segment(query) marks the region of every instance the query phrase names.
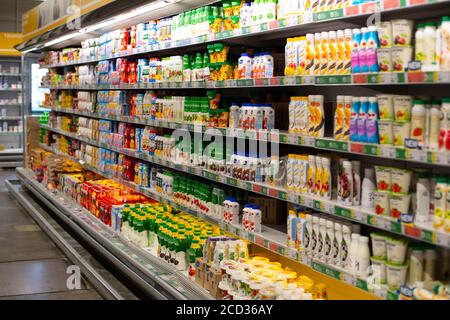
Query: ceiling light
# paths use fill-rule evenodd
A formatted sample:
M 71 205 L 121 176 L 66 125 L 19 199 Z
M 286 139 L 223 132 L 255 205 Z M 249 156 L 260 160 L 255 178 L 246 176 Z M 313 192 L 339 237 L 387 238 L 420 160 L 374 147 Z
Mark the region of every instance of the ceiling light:
M 81 30 L 80 31 L 80 32 L 76 32 L 70 33 L 45 43 L 45 47 L 48 47 L 61 42 L 72 39 L 80 35 L 80 34 Z
M 21 51 L 21 53 L 26 54 L 24 53 L 28 53 L 34 51 L 38 49 L 38 47 L 32 47 L 32 48 Z

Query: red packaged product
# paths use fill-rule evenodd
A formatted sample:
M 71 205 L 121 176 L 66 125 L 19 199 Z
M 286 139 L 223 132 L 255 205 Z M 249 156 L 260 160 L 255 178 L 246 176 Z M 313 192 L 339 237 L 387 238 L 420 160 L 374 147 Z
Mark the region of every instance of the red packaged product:
M 121 51 L 125 51 L 128 49 L 129 39 L 130 41 L 129 32 L 127 29 L 123 29 L 121 30 L 120 39 L 120 49 Z

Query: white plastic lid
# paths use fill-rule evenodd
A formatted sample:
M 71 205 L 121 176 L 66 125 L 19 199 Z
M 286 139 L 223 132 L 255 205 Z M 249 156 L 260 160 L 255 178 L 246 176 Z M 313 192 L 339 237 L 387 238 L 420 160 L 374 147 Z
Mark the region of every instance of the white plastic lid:
M 356 28 L 352 30 L 352 33 L 357 34 L 361 33 L 360 29 Z
M 365 168 L 364 173 L 365 171 L 365 177 L 370 179 L 371 178 L 375 177 L 374 176 L 374 169 L 372 168 Z
M 313 216 L 312 221 L 313 219 L 313 223 L 318 223 L 319 221 L 319 217 L 315 216 Z
M 321 226 L 325 226 L 326 224 L 326 220 L 324 218 L 320 218 L 319 221 L 319 222 Z
M 353 240 L 358 241 L 360 238 L 360 234 L 354 233 L 352 233 L 351 238 L 353 242 Z
M 336 231 L 340 231 L 342 228 L 341 224 L 337 222 L 334 223 L 334 228 Z
M 326 225 L 327 228 L 332 229 L 334 228 L 334 224 L 333 221 L 327 220 Z

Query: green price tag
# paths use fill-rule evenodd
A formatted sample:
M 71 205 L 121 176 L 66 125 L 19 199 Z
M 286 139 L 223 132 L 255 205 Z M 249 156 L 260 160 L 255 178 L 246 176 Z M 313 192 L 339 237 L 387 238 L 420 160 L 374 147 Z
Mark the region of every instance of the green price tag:
M 421 233 L 421 239 L 424 241 L 428 242 L 433 243 L 433 232 L 428 230 L 423 230 L 422 228 Z
M 313 208 L 316 210 L 321 211 L 322 209 L 322 203 L 320 201 L 316 200 L 314 200 L 313 203 Z
M 368 291 L 368 287 L 367 282 L 358 278 L 356 281 L 356 287 L 365 291 Z
M 237 180 L 233 178 L 227 178 L 227 184 L 228 184 L 232 186 L 237 187 Z
M 396 148 L 396 159 L 401 160 L 406 160 L 406 149 L 398 148 Z
M 349 218 L 354 218 L 354 212 L 348 209 L 339 207 L 340 206 L 335 206 L 335 214 L 342 217 Z
M 261 192 L 262 194 L 267 195 L 268 193 L 268 188 L 266 187 L 262 187 Z
M 368 145 L 364 145 L 364 154 L 366 155 L 377 156 L 379 153 L 379 148 L 378 146 Z
M 287 193 L 283 191 L 279 191 L 279 196 L 278 194 L 279 199 L 286 201 L 287 201 Z
M 391 228 L 390 228 L 392 232 L 399 233 L 401 233 L 402 229 L 401 231 L 401 225 L 400 223 L 395 221 L 391 221 Z
M 245 185 L 245 189 L 248 191 L 252 191 L 252 184 L 250 182 L 246 182 Z

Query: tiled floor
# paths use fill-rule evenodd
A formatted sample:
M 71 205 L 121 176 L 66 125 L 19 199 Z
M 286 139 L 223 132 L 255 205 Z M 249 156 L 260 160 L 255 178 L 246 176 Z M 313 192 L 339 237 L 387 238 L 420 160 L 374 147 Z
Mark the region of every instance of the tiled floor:
M 36 299 L 40 300 L 47 299 L 100 299 L 102 298 L 85 283 L 81 284 L 81 290 L 68 290 L 67 281 L 69 274 L 65 273 L 70 263 L 40 228 L 19 205 L 15 203 L 8 194 L 4 181 L 15 177 L 14 170 L 0 170 L 0 299 Z

